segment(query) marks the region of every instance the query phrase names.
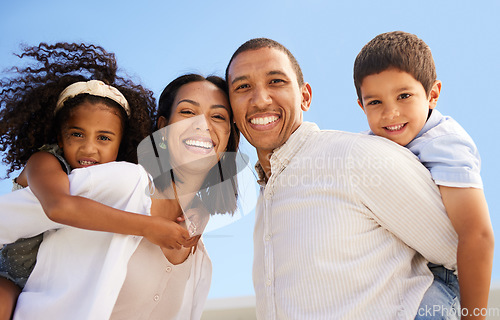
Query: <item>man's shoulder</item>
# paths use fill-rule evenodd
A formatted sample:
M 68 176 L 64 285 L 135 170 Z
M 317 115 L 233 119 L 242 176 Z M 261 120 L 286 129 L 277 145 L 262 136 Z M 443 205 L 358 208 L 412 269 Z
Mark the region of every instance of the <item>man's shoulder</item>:
M 401 146 L 396 143 L 385 138 L 373 135 L 368 135 L 360 133 L 356 133 L 334 130 L 320 130 L 315 132 L 311 136 L 311 143 L 318 145 L 333 147 L 343 146 L 348 146 L 355 149 L 364 149 L 368 152 L 371 150 L 376 151 L 380 148 L 381 150 L 399 153 L 408 153 L 407 149 Z

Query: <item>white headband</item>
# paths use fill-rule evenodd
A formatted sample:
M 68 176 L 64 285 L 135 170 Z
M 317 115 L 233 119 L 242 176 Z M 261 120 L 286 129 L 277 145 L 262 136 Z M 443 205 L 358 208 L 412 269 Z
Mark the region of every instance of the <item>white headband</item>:
M 91 80 L 84 82 L 77 82 L 70 85 L 63 90 L 60 95 L 55 108 L 54 113 L 55 114 L 61 109 L 65 101 L 78 95 L 86 93 L 97 96 L 108 98 L 116 102 L 123 107 L 128 116 L 130 116 L 130 110 L 129 105 L 126 99 L 121 92 L 117 89 L 111 86 L 107 85 L 103 82 L 98 80 Z

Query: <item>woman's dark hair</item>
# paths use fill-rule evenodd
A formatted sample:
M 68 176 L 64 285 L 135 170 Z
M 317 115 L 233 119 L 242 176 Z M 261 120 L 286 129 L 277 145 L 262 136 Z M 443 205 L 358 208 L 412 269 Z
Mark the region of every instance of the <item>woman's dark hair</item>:
M 240 136 L 240 133 L 233 120 L 233 115 L 230 111 L 230 134 L 226 150 L 220 161 L 208 173 L 199 193 L 200 198 L 211 214 L 216 213 L 234 213 L 237 206 L 237 191 L 236 176 L 237 172 L 236 159 Z M 226 97 L 228 97 L 228 91 L 226 83 L 223 79 L 217 76 L 210 76 L 206 77 L 196 74 L 186 74 L 175 79 L 166 86 L 159 99 L 158 117 L 163 116 L 169 124 L 172 112 L 174 101 L 180 88 L 189 83 L 207 81 L 213 84 L 223 92 Z M 213 183 L 222 181 L 231 182 L 231 183 Z
M 137 154 L 136 150 L 138 143 L 153 130 L 153 120 L 156 116 L 155 100 L 151 91 L 129 80 L 117 75 L 117 66 L 114 54 L 106 52 L 101 46 L 71 43 L 58 43 L 51 45 L 41 42 L 38 46 L 24 47 L 21 54 L 16 55 L 21 59 L 32 58 L 35 62 L 11 68 L 12 76 L 0 79 L 0 150 L 3 154 L 2 162 L 8 165 L 7 176 L 23 167 L 31 155 L 36 152 L 45 144 L 57 143 L 57 138 L 62 124 L 71 112 L 71 109 L 85 101 L 92 103 L 101 102 L 110 107 L 122 108 L 110 99 L 84 94 L 67 100 L 61 110 L 54 117 L 54 109 L 60 93 L 68 86 L 78 81 L 99 80 L 118 89 L 126 98 L 130 107 L 130 118 L 122 113 L 124 130 L 117 160 L 137 163 Z

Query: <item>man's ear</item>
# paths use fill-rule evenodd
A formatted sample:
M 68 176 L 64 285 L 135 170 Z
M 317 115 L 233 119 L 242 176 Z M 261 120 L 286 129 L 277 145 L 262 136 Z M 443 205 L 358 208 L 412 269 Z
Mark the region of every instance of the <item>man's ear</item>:
M 304 111 L 308 111 L 310 107 L 312 99 L 312 91 L 311 87 L 308 83 L 304 83 L 304 84 L 302 87 L 302 98 L 301 109 Z
M 160 129 L 168 125 L 168 121 L 167 120 L 164 116 L 160 116 L 158 119 L 158 124 L 157 129 Z
M 438 80 L 436 80 L 433 85 L 429 94 L 429 109 L 433 109 L 436 107 L 438 99 L 439 98 L 442 85 L 442 82 Z
M 366 115 L 366 112 L 362 103 L 358 98 L 357 102 L 358 104 L 361 108 Z

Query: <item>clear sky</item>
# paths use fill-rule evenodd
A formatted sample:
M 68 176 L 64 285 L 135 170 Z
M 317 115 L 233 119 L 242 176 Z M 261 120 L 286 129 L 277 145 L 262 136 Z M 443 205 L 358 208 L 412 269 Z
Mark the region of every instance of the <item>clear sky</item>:
M 356 95 L 352 79 L 353 61 L 363 45 L 379 33 L 401 30 L 417 34 L 431 47 L 436 63 L 438 78 L 444 82 L 437 108 L 444 114 L 450 115 L 460 122 L 476 142 L 482 157 L 482 176 L 494 228 L 500 231 L 500 218 L 497 214 L 500 208 L 500 177 L 497 160 L 499 156 L 496 128 L 500 112 L 496 96 L 500 91 L 500 61 L 500 23 L 498 17 L 500 2 L 495 0 L 483 1 L 341 1 L 210 1 L 167 1 L 163 0 L 121 1 L 88 0 L 84 1 L 50 0 L 45 1 L 27 0 L 14 1 L 0 0 L 0 71 L 19 61 L 11 54 L 19 51 L 19 44 L 36 45 L 41 42 L 53 43 L 59 41 L 95 43 L 116 54 L 119 66 L 141 83 L 155 92 L 157 97 L 166 84 L 179 75 L 190 72 L 223 75 L 227 63 L 234 50 L 246 40 L 257 37 L 269 37 L 282 43 L 290 49 L 301 65 L 305 79 L 312 86 L 313 96 L 311 109 L 304 116 L 305 120 L 315 122 L 323 129 L 334 129 L 357 132 L 367 129 L 366 119 L 356 102 Z M 254 215 L 251 210 L 240 219 L 226 227 L 205 234 L 205 243 L 213 262 L 213 277 L 210 298 L 253 295 L 251 272 L 253 250 L 252 241 Z M 493 280 L 500 281 L 500 249 L 496 249 Z M 244 142 L 240 150 L 255 160 L 254 150 Z M 10 191 L 10 180 L 0 181 L 0 194 Z M 5 174 L 5 167 L 0 166 L 1 176 Z

